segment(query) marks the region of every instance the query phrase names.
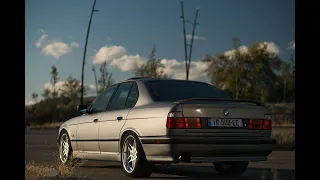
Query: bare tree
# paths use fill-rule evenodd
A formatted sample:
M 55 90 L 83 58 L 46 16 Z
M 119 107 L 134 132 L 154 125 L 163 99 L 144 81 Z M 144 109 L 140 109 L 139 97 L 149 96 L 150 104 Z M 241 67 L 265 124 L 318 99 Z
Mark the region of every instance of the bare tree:
M 107 66 L 107 62 L 104 62 L 100 67 L 100 75 L 101 75 L 98 81 L 99 87 L 99 93 L 101 92 L 110 85 L 114 83 L 113 78 L 112 80 L 112 76 L 113 74 L 109 72 L 108 71 Z
M 58 74 L 57 68 L 56 68 L 54 64 L 51 69 L 51 74 L 52 78 L 51 76 L 51 81 L 50 81 L 52 85 L 53 89 L 52 96 L 52 98 L 56 98 L 58 96 L 58 92 L 56 90 L 56 85 L 59 79 Z
M 163 66 L 161 63 L 160 59 L 158 59 L 155 57 L 156 49 L 156 45 L 153 46 L 155 47 L 153 47 L 148 60 L 145 64 L 140 65 L 135 71 L 136 76 L 148 77 L 157 78 L 166 78 L 167 76 L 163 71 Z
M 32 93 L 32 97 L 35 103 L 37 103 L 38 94 L 36 93 Z

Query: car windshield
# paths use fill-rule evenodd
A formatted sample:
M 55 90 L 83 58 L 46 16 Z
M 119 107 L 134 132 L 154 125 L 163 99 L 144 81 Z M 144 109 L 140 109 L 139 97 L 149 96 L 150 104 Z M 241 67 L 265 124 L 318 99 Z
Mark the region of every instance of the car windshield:
M 167 101 L 171 101 L 173 102 L 191 98 L 208 98 L 227 99 L 231 99 L 231 97 L 230 97 L 222 91 L 215 87 L 211 85 L 205 83 L 189 81 L 167 80 L 156 80 L 152 81 L 149 81 L 145 82 L 146 85 L 154 101 L 161 101 L 159 102 Z

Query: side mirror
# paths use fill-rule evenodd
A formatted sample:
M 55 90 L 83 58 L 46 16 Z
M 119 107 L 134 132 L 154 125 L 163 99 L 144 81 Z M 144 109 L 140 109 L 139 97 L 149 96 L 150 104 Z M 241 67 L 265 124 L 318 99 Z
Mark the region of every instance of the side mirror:
M 87 113 L 87 105 L 79 105 L 77 106 L 77 110 L 80 114 L 84 114 Z

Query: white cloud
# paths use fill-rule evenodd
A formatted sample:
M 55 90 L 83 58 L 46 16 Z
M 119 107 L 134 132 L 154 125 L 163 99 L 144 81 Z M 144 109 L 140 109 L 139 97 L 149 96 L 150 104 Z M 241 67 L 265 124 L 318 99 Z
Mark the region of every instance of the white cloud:
M 107 42 L 108 41 L 112 40 L 111 37 L 107 36 L 106 37 Z
M 37 48 L 41 48 L 42 53 L 47 56 L 52 56 L 56 59 L 58 60 L 61 56 L 68 54 L 72 52 L 72 47 L 79 47 L 79 43 L 75 42 L 72 42 L 69 46 L 69 44 L 65 42 L 60 40 L 58 41 L 53 41 L 47 40 L 48 38 L 48 36 L 43 29 L 41 29 L 38 31 L 42 33 L 42 35 L 38 41 L 35 44 Z
M 29 106 L 35 104 L 36 102 L 32 100 L 28 101 L 26 101 L 25 104 L 25 106 Z
M 271 52 L 269 53 L 273 53 L 277 55 L 281 54 L 280 53 L 280 50 L 278 45 L 277 45 L 273 42 L 264 42 L 259 45 L 262 47 L 264 46 L 262 45 L 267 45 L 267 51 Z
M 63 84 L 67 81 L 58 81 L 55 86 L 55 89 L 58 94 L 62 93 L 64 89 L 64 88 Z M 92 84 L 90 84 L 87 86 L 86 85 L 85 83 L 86 88 L 87 87 L 87 94 L 90 95 L 96 95 L 96 86 Z M 52 84 L 49 82 L 48 82 L 44 84 L 43 89 L 47 89 L 51 92 L 53 92 L 54 89 Z M 81 81 L 80 84 L 81 86 Z M 99 89 L 99 86 L 98 87 Z
M 174 59 L 172 60 L 162 59 L 160 63 L 164 65 L 164 70 L 163 68 L 164 73 L 177 79 L 185 79 L 186 77 L 185 65 L 185 61 L 178 61 Z M 205 69 L 207 65 L 201 61 L 191 61 L 190 67 L 189 78 L 191 80 L 196 80 L 200 78 L 201 77 L 205 76 Z
M 56 92 L 61 93 L 63 88 L 63 83 L 64 85 L 65 81 L 58 81 L 55 86 L 55 88 Z M 55 91 L 54 90 L 53 85 L 49 82 L 48 82 L 44 84 L 44 89 L 47 89 L 51 92 Z
M 122 57 L 113 59 L 110 64 L 111 66 L 116 67 L 122 71 L 131 71 L 135 69 L 142 64 L 145 64 L 147 61 L 147 59 L 137 54 L 138 55 L 123 55 Z M 162 70 L 166 74 L 174 78 L 179 79 L 185 79 L 185 62 L 183 61 L 178 61 L 174 59 L 170 60 L 166 59 L 163 59 L 159 62 L 165 67 L 157 70 Z M 191 65 L 189 77 L 191 80 L 195 80 L 203 76 L 205 76 L 205 72 L 206 64 L 200 61 L 191 61 Z
M 42 29 L 38 31 L 42 32 L 42 35 L 39 40 L 35 43 L 36 47 L 40 48 L 43 44 L 47 38 L 48 37 L 47 33 L 46 35 L 43 29 Z
M 97 94 L 96 85 L 92 84 L 91 84 L 87 86 L 87 96 L 95 96 Z M 98 88 L 99 90 L 99 86 L 98 84 Z
M 288 43 L 288 49 L 295 50 L 295 41 L 292 41 Z
M 93 61 L 94 64 L 106 62 L 113 60 L 113 59 L 122 57 L 126 52 L 125 48 L 122 46 L 105 46 L 101 48 L 100 48 L 98 52 L 95 55 Z
M 74 41 L 74 42 L 71 43 L 71 47 L 75 47 L 78 48 L 80 46 L 79 43 Z
M 204 37 L 194 35 L 194 40 L 206 40 L 206 38 Z M 187 33 L 186 38 L 187 40 L 191 40 L 192 39 L 192 35 L 188 34 Z
M 265 44 L 267 47 L 267 51 L 271 53 L 273 53 L 277 55 L 281 54 L 280 53 L 280 50 L 278 45 L 277 45 L 273 42 L 264 42 L 260 43 L 260 48 L 262 48 Z M 231 50 L 227 50 L 229 51 L 224 52 L 224 55 L 228 57 L 228 59 L 233 59 L 234 56 L 236 51 L 233 49 Z M 248 53 L 248 47 L 244 45 L 239 47 L 240 53 L 244 54 L 247 53 Z
M 229 58 L 227 59 L 233 59 L 235 54 L 236 50 L 232 49 L 234 50 L 229 50 L 224 53 L 225 56 Z M 248 47 L 246 46 L 240 46 L 238 49 L 242 55 L 243 54 L 248 53 Z
M 144 63 L 145 59 L 139 55 L 134 55 L 136 56 L 130 55 L 125 55 L 121 57 L 113 60 L 111 63 L 111 65 L 116 67 L 123 71 L 128 71 L 136 69 L 139 66 Z
M 89 87 L 91 89 L 96 89 L 96 86 L 92 84 L 90 84 Z
M 131 71 L 143 64 L 147 62 L 146 58 L 140 56 L 139 54 L 135 55 L 130 55 L 126 54 L 125 48 L 121 46 L 104 46 L 97 52 L 94 58 L 94 63 L 99 63 L 107 61 L 111 61 L 110 65 L 119 69 L 122 71 Z M 185 70 L 185 61 L 179 61 L 175 59 L 167 60 L 169 59 L 161 59 L 160 62 L 165 67 L 157 70 L 163 70 L 164 73 L 173 78 L 180 79 L 185 79 L 186 75 Z M 196 80 L 202 77 L 206 77 L 205 69 L 207 68 L 207 64 L 201 61 L 191 61 L 189 76 L 189 79 Z M 279 47 L 275 43 L 271 42 L 264 42 L 260 45 L 267 45 L 267 50 L 272 53 L 279 54 L 280 52 Z M 248 46 L 240 46 L 239 49 L 241 53 L 248 53 Z M 232 57 L 234 54 L 235 50 L 225 51 L 225 55 Z
M 45 55 L 50 56 L 50 55 L 54 57 L 54 58 L 58 60 L 61 56 L 71 53 L 72 51 L 71 47 L 66 43 L 61 41 L 54 41 L 48 44 L 44 47 L 43 46 L 42 51 Z

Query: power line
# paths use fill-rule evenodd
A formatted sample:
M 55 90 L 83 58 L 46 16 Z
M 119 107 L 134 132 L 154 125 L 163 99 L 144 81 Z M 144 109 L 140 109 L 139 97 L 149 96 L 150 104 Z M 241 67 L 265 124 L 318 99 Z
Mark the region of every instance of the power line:
M 87 31 L 85 44 L 84 49 L 83 60 L 82 64 L 82 68 L 81 85 L 81 104 L 83 104 L 84 88 L 84 68 L 86 55 L 87 45 L 89 35 L 91 24 L 92 19 L 93 15 L 94 12 L 99 11 L 95 9 L 96 0 L 94 0 L 93 6 L 91 12 L 90 18 Z

